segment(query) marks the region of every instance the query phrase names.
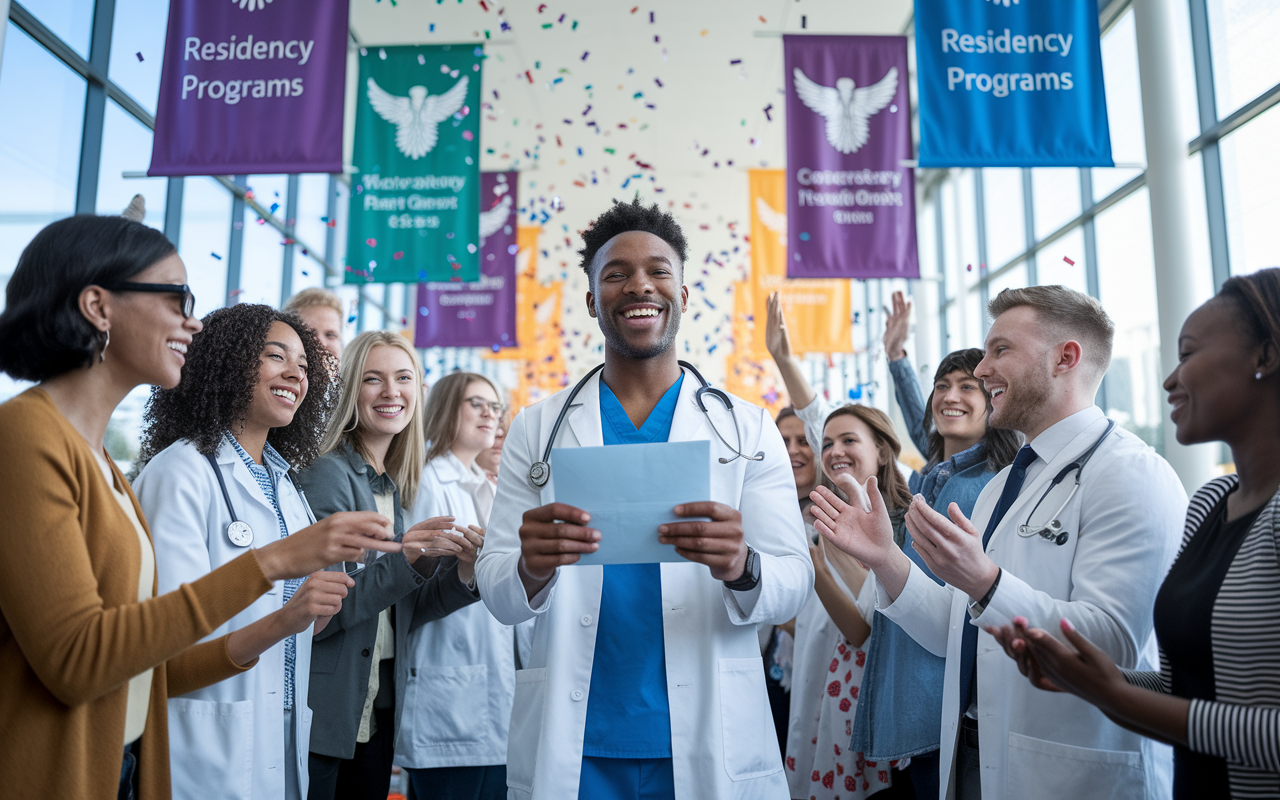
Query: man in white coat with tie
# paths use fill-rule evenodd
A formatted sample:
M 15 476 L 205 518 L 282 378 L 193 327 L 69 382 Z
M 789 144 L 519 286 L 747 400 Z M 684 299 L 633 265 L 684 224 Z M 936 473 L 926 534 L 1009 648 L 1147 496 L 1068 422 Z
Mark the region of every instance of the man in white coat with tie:
M 507 435 L 488 535 L 476 568 L 480 596 L 497 619 L 509 625 L 535 618 L 531 659 L 517 674 L 507 756 L 508 796 L 511 800 L 787 799 L 788 792 L 767 697 L 756 627 L 794 618 L 812 586 L 813 573 L 785 446 L 766 411 L 739 398 L 698 391 L 704 385 L 696 370 L 677 361 L 677 331 L 689 297 L 682 276 L 688 244 L 672 216 L 636 201 L 616 204 L 583 233 L 582 265 L 588 276 L 587 310 L 599 323 L 605 342 L 604 370 L 520 413 Z M 611 532 L 593 529 L 587 511 L 550 501 L 550 483 L 540 483 L 547 448 L 695 440 L 710 440 L 710 498 L 677 506 L 672 516 L 710 518 L 667 523 L 653 533 L 688 560 L 680 563 L 573 566 Z M 552 435 L 561 414 L 565 425 Z
M 1110 361 L 1114 326 L 1097 300 L 1058 285 L 1003 291 L 988 305 L 993 321 L 986 342 L 986 354 L 975 371 L 993 397 L 990 425 L 1021 431 L 1028 440 L 1013 463 L 986 486 L 969 521 L 953 504 L 948 519 L 916 497 L 905 519 L 916 549 L 945 586 L 932 582 L 894 544 L 877 490 L 866 486 L 866 502 L 845 503 L 821 489 L 816 526 L 833 543 L 867 563 L 877 576 L 877 607 L 932 653 L 946 658 L 941 734 L 940 800 L 1014 800 L 1018 798 L 1157 800 L 1171 794 L 1171 753 L 1167 747 L 1115 725 L 1094 707 L 1070 695 L 1033 689 L 988 631 L 1024 616 L 1029 625 L 1055 631 L 1064 618 L 1126 668 L 1157 669 L 1151 610 L 1155 595 L 1175 553 L 1186 508 L 1186 494 L 1172 468 L 1136 436 L 1112 424 L 1093 401 Z

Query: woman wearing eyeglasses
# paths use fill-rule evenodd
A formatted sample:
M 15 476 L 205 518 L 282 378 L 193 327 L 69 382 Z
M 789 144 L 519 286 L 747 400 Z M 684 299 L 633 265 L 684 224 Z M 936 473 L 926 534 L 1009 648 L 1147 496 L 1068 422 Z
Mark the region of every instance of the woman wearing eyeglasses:
M 26 247 L 8 284 L 5 309 L 0 318 L 0 369 L 14 378 L 40 384 L 0 406 L 0 478 L 6 556 L 0 560 L 0 772 L 0 793 L 27 797 L 130 798 L 161 800 L 170 796 L 167 697 L 191 692 L 244 672 L 257 660 L 237 650 L 228 634 L 197 644 L 286 579 L 299 578 L 370 548 L 399 550 L 384 522 L 371 515 L 342 515 L 280 539 L 261 540 L 227 563 L 160 596 L 149 527 L 128 483 L 103 449 L 108 422 L 118 403 L 137 385 L 178 386 L 188 348 L 203 326 L 193 315 L 185 268 L 173 245 L 161 233 L 124 218 L 77 216 L 48 225 Z
M 343 351 L 340 372 L 343 393 L 326 429 L 321 456 L 299 479 L 319 517 L 346 511 L 376 511 L 392 521 L 398 539 L 403 532 L 404 553 L 349 565 L 354 584 L 340 610 L 315 637 L 311 659 L 310 706 L 314 714 L 309 758 L 310 800 L 385 800 L 389 789 L 395 734 L 404 713 L 411 664 L 409 634 L 413 627 L 475 602 L 479 596 L 466 585 L 471 575 L 459 580 L 457 555 L 474 561 L 475 544 L 453 529 L 452 517 L 429 518 L 405 533 L 405 505 L 417 496 L 425 455 L 421 403 L 422 369 L 411 344 L 396 332 L 371 331 L 358 335 Z
M 483 604 L 476 604 L 424 625 L 410 635 L 407 657 L 411 660 L 405 713 L 396 743 L 396 764 L 409 769 L 415 800 L 501 800 L 506 797 L 507 736 L 515 687 L 515 640 L 512 627 L 499 623 Z M 448 514 L 481 545 L 493 502 L 495 489 L 475 460 L 492 446 L 504 409 L 495 386 L 485 377 L 472 373 L 452 373 L 435 384 L 430 393 L 426 418 L 427 460 L 412 519 Z M 473 563 L 459 562 L 459 578 L 474 583 Z

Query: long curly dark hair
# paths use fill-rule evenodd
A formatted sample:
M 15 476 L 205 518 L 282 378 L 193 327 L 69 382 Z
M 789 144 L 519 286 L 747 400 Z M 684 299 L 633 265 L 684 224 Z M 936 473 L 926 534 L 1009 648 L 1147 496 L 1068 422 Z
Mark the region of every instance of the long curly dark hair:
M 270 429 L 267 442 L 296 469 L 305 469 L 319 456 L 324 427 L 338 400 L 337 362 L 321 344 L 313 331 L 295 314 L 256 304 L 240 304 L 213 311 L 202 320 L 204 327 L 189 346 L 179 385 L 172 389 L 154 388 L 144 415 L 145 431 L 135 470 L 140 471 L 151 458 L 178 440 L 190 440 L 201 454 L 212 455 L 218 450 L 224 433 L 246 417 L 258 380 L 261 354 L 272 324 L 278 321 L 289 325 L 301 339 L 307 360 L 308 390 L 288 426 Z

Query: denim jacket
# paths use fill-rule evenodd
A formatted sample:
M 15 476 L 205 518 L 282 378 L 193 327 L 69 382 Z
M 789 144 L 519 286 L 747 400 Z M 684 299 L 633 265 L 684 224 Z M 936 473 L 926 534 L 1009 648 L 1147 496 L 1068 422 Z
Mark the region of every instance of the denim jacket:
M 871 761 L 900 759 L 931 752 L 939 748 L 942 693 L 945 659 L 928 652 L 895 623 L 877 611 L 866 646 L 867 660 L 859 695 L 858 711 L 854 719 L 850 746 Z M 985 444 L 981 442 L 947 460 L 912 475 L 910 486 L 913 493 L 921 493 L 933 508 L 944 514 L 952 501 L 968 516 L 985 484 L 997 474 L 987 466 Z M 923 419 L 914 419 L 909 409 L 924 411 L 919 385 L 908 360 L 889 362 L 895 378 L 895 389 L 913 440 L 923 439 Z M 927 575 L 941 585 L 912 547 L 908 532 L 903 552 Z M 913 393 L 918 402 L 909 405 L 909 399 Z

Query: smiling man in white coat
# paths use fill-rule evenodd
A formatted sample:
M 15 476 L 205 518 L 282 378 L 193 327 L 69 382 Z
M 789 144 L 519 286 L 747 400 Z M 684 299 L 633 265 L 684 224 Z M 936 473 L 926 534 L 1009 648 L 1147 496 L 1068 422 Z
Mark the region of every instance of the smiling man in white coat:
M 1155 670 L 1157 658 L 1151 614 L 1156 592 L 1175 554 L 1186 507 L 1186 494 L 1171 467 L 1136 436 L 1114 425 L 1093 402 L 1110 360 L 1114 326 L 1097 300 L 1057 285 L 1002 291 L 988 306 L 993 319 L 984 356 L 975 371 L 993 397 L 990 425 L 1022 432 L 1028 441 L 1014 461 L 984 488 L 968 521 L 953 503 L 948 517 L 931 510 L 918 495 L 905 518 L 916 549 L 945 586 L 934 583 L 894 546 L 879 494 L 867 487 L 872 513 L 818 490 L 817 528 L 835 544 L 870 565 L 877 578 L 877 607 L 932 653 L 946 658 L 941 734 L 940 798 L 1014 800 L 1021 798 L 1155 800 L 1170 797 L 1172 761 L 1169 748 L 1115 725 L 1093 706 L 1070 695 L 1033 689 L 985 629 L 1007 625 L 1018 615 L 1034 626 L 1054 631 L 1065 618 L 1124 667 Z
M 530 663 L 518 673 L 507 758 L 508 796 L 514 800 L 786 799 L 788 792 L 767 697 L 756 626 L 793 619 L 807 597 L 814 578 L 783 440 L 764 409 L 731 397 L 732 410 L 709 391 L 696 398 L 702 377 L 676 360 L 677 331 L 689 296 L 682 277 L 687 243 L 675 219 L 655 206 L 645 208 L 638 200 L 616 204 L 583 233 L 582 265 L 588 276 L 587 310 L 598 321 L 605 340 L 604 372 L 591 374 L 572 391 L 563 391 L 519 414 L 507 435 L 490 526 L 476 570 L 481 597 L 497 619 L 509 625 L 536 618 Z M 609 532 L 592 529 L 588 512 L 555 502 L 536 479 L 558 417 L 565 419 L 553 445 L 560 448 L 645 442 L 710 440 L 710 499 L 675 507 L 674 516 L 711 518 L 662 524 L 654 535 L 674 546 L 687 563 L 573 566 Z

